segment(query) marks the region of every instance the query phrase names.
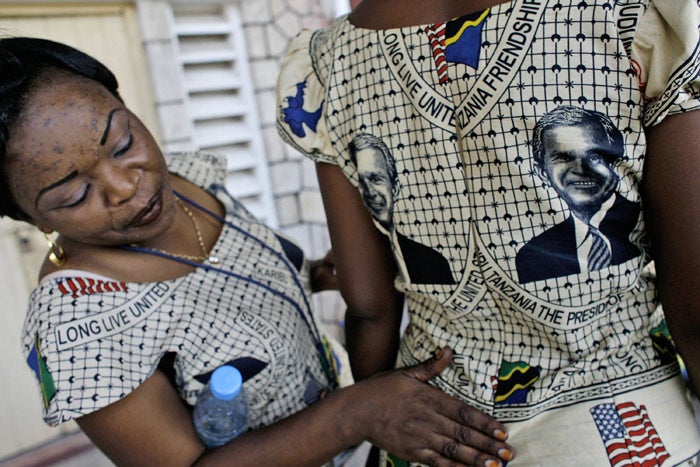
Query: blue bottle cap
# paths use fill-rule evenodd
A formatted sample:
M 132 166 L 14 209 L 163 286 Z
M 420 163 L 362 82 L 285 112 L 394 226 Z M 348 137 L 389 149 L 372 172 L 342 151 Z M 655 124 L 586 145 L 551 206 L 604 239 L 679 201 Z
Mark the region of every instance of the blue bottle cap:
M 240 373 L 234 366 L 225 365 L 216 369 L 212 374 L 209 384 L 213 395 L 219 399 L 225 400 L 229 400 L 239 394 L 242 386 L 242 377 Z

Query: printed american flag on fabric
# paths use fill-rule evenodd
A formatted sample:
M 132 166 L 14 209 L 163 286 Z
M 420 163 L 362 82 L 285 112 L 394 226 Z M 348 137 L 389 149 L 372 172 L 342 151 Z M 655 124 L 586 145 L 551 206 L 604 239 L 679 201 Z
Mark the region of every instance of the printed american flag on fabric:
M 446 23 L 442 22 L 426 27 L 425 31 L 429 38 L 431 47 L 437 70 L 440 84 L 445 84 L 448 80 L 447 62 L 445 54 L 445 49 L 446 39 L 445 35 L 446 29 Z
M 651 421 L 644 405 L 636 406 L 632 401 L 618 404 L 608 403 L 599 404 L 590 410 L 605 446 L 611 466 L 616 467 L 630 466 L 639 467 L 648 467 L 661 466 L 670 456 Z
M 78 277 L 70 278 L 62 278 L 58 280 L 58 288 L 63 295 L 70 295 L 74 298 L 85 295 L 90 295 L 99 293 L 118 292 L 128 292 L 128 287 L 126 283 L 122 282 L 98 280 L 89 278 Z

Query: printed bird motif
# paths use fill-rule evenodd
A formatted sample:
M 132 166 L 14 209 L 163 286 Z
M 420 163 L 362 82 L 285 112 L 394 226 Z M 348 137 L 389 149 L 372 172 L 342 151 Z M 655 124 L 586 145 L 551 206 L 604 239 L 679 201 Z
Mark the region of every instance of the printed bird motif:
M 315 132 L 321 116 L 322 108 L 322 103 L 317 110 L 310 112 L 304 109 L 304 90 L 306 87 L 306 81 L 296 84 L 297 91 L 296 95 L 292 97 L 286 97 L 285 101 L 287 105 L 282 111 L 284 115 L 284 121 L 295 135 L 301 138 L 306 137 L 306 132 L 304 125 Z

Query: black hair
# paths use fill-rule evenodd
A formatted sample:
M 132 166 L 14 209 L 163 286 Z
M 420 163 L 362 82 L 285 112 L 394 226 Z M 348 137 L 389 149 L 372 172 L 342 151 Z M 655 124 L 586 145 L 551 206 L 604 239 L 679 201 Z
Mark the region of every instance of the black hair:
M 45 39 L 25 37 L 0 38 L 0 217 L 7 216 L 17 220 L 28 220 L 28 216 L 24 213 L 14 200 L 9 187 L 9 182 L 6 171 L 6 150 L 12 124 L 23 114 L 28 98 L 35 89 L 42 84 L 42 80 L 49 79 L 52 73 L 66 72 L 93 80 L 101 84 L 120 101 L 122 100 L 118 92 L 118 82 L 113 73 L 104 65 L 94 58 L 74 48 L 64 44 Z

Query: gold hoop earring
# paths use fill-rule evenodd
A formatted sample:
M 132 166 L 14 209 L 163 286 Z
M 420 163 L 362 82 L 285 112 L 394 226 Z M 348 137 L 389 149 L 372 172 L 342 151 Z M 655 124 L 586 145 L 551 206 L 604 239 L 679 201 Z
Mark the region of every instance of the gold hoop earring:
M 65 252 L 62 247 L 55 242 L 47 233 L 43 233 L 47 241 L 49 249 L 49 260 L 57 267 L 62 267 L 66 262 L 67 256 Z

